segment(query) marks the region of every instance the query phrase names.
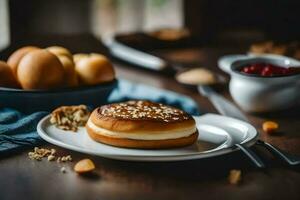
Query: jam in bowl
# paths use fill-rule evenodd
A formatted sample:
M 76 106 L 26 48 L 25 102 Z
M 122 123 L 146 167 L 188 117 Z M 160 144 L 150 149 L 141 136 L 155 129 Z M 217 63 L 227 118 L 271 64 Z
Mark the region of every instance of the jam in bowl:
M 255 75 L 265 77 L 284 76 L 292 75 L 300 73 L 299 68 L 295 67 L 285 67 L 276 65 L 269 63 L 253 63 L 241 67 L 237 70 L 240 72 L 244 74 L 251 75 Z
M 265 112 L 271 112 L 285 109 L 293 106 L 299 101 L 300 95 L 300 75 L 299 71 L 300 61 L 287 57 L 267 54 L 269 55 L 251 56 L 253 55 L 233 55 L 225 56 L 219 59 L 218 64 L 221 69 L 229 74 L 231 77 L 229 84 L 229 90 L 233 99 L 244 111 L 260 113 Z

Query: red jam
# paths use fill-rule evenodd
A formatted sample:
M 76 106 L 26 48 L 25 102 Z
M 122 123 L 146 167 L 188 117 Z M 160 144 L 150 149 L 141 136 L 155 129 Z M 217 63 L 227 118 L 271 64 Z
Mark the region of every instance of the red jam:
M 275 65 L 267 63 L 252 63 L 254 64 L 247 65 L 240 68 L 239 71 L 246 74 L 263 76 L 263 77 L 282 76 L 288 75 L 299 74 L 299 70 L 300 68 L 292 67 L 288 67 L 288 68 Z

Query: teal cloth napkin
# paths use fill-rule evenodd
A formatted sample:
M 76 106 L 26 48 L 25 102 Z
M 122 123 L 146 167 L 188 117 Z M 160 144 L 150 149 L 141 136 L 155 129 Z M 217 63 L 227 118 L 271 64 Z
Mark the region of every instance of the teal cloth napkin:
M 36 112 L 29 115 L 25 115 L 16 110 L 8 108 L 0 108 L 0 152 L 6 152 L 15 150 L 23 147 L 36 145 L 42 141 L 42 140 L 38 135 L 36 131 L 36 127 L 40 119 L 47 115 L 49 112 Z M 170 91 L 157 88 L 141 84 L 138 84 L 125 80 L 120 79 L 118 85 L 119 86 L 114 89 L 109 97 L 108 101 L 111 103 L 116 102 L 126 101 L 132 99 L 140 99 L 149 100 L 162 103 L 176 107 L 184 110 L 189 113 L 193 115 L 199 115 L 199 110 L 197 105 L 190 97 Z

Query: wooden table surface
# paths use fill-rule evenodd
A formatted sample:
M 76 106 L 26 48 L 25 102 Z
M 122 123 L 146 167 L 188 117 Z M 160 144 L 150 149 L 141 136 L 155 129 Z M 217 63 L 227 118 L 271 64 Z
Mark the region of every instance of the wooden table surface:
M 70 199 L 74 200 L 83 199 L 187 199 L 300 199 L 300 178 L 299 167 L 288 167 L 260 147 L 252 148 L 261 155 L 268 164 L 268 168 L 264 171 L 257 170 L 252 165 L 239 151 L 229 155 L 221 156 L 209 159 L 179 162 L 161 163 L 151 163 L 118 161 L 77 153 L 45 143 L 40 147 L 54 148 L 62 155 L 71 154 L 74 161 L 69 163 L 63 163 L 30 160 L 26 154 L 32 149 L 26 149 L 13 154 L 1 155 L 0 160 L 0 199 Z M 298 106 L 288 111 L 266 115 L 247 115 L 252 123 L 260 133 L 260 138 L 273 144 L 290 153 L 300 156 L 300 111 Z M 158 73 L 151 72 L 126 65 L 115 61 L 117 76 L 131 80 L 137 83 L 143 83 L 157 87 L 164 88 L 191 96 L 197 102 L 204 112 L 211 112 L 216 113 L 216 111 L 206 99 L 198 94 L 196 90 L 185 87 L 179 84 L 171 77 Z M 236 48 L 202 47 L 200 51 L 202 65 L 216 70 L 217 57 L 229 53 L 242 53 Z M 93 160 L 97 167 L 94 174 L 90 176 L 80 176 L 72 171 L 75 162 L 84 158 L 89 158 Z M 261 129 L 261 123 L 267 119 L 274 120 L 280 124 L 280 133 L 272 136 L 264 133 Z M 230 185 L 227 180 L 229 169 L 242 169 L 242 182 L 238 185 Z M 71 42 L 62 41 L 61 43 L 75 52 L 80 50 L 80 46 L 76 46 Z M 98 47 L 92 43 L 88 45 L 84 43 L 84 51 L 97 51 Z M 219 91 L 226 97 L 230 98 L 226 90 Z M 66 174 L 59 171 L 63 165 L 66 169 Z M 1 54 L 4 58 L 8 51 Z M 40 44 L 34 41 L 30 44 Z

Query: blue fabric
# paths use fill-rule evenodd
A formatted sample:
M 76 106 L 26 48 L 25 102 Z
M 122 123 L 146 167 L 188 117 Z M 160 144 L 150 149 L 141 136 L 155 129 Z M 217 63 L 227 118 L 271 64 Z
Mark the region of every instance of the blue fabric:
M 38 135 L 36 129 L 37 124 L 41 118 L 48 114 L 47 112 L 36 112 L 29 115 L 24 115 L 16 110 L 8 108 L 0 108 L 0 152 L 5 152 L 17 149 L 26 146 L 30 146 L 35 145 L 42 141 Z M 140 84 L 135 83 L 125 80 L 119 80 L 118 88 L 117 86 L 111 94 L 108 101 L 111 103 L 124 101 L 132 99 L 142 99 L 149 100 L 166 104 L 182 109 L 189 113 L 193 115 L 199 115 L 198 105 L 190 98 L 184 95 L 179 94 L 174 92 Z
M 37 124 L 41 118 L 47 114 L 47 112 L 37 112 L 26 116 L 17 111 L 12 109 L 5 108 L 0 110 L 0 153 L 9 150 L 13 150 L 20 147 L 27 146 L 31 146 L 36 144 L 41 141 L 41 139 L 36 132 L 36 128 Z

